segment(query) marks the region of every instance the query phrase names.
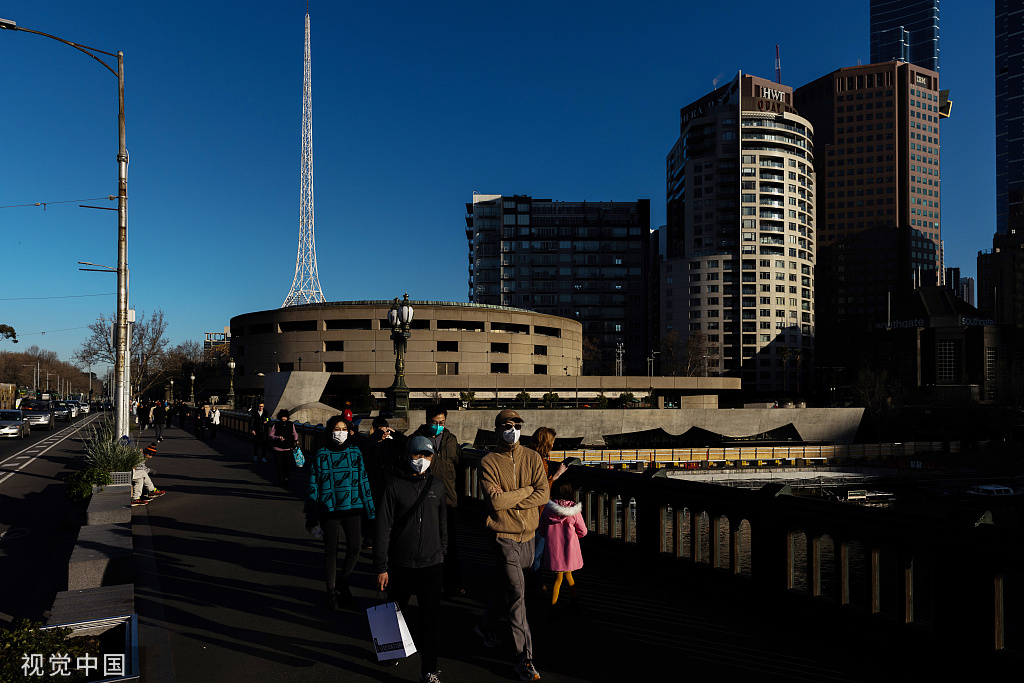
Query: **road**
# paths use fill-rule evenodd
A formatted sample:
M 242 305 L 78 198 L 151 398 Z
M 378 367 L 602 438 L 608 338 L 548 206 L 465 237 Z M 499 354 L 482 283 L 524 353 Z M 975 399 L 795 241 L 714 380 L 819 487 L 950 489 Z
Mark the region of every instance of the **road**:
M 44 613 L 51 607 L 55 594 L 67 588 L 67 563 L 77 535 L 77 521 L 83 510 L 66 499 L 62 475 L 81 468 L 82 428 L 103 416 L 101 412 L 77 418 L 70 423 L 58 422 L 54 431 L 35 429 L 29 438 L 0 440 L 0 587 L 0 625 L 22 618 L 43 621 Z

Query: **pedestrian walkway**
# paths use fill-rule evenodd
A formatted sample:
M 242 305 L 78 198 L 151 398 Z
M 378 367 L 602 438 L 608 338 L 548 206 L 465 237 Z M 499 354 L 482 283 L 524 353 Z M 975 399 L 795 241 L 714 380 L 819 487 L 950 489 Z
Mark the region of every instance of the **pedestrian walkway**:
M 367 550 L 352 579 L 358 609 L 334 614 L 325 608 L 322 543 L 311 538 L 304 529 L 301 498 L 308 472 L 293 472 L 288 490 L 277 486 L 273 463 L 252 462 L 250 442 L 222 429 L 216 441 L 201 441 L 176 426 L 166 430 L 157 455 L 150 463 L 155 484 L 169 493 L 133 511 L 136 558 L 136 609 L 139 614 L 143 680 L 149 682 L 390 681 L 419 680 L 418 655 L 396 666 L 379 666 L 372 654 L 364 609 L 379 600 L 372 584 Z M 528 613 L 534 636 L 536 664 L 544 681 L 628 681 L 707 675 L 754 680 L 857 681 L 873 678 L 863 655 L 822 648 L 812 623 L 802 633 L 784 632 L 767 608 L 721 597 L 704 585 L 692 585 L 666 567 L 643 567 L 626 555 L 584 542 L 584 568 L 577 573 L 582 615 L 549 622 L 543 594 L 528 598 Z M 488 650 L 471 630 L 489 593 L 490 554 L 481 516 L 465 511 L 458 521 L 468 598 L 444 603 L 441 663 L 443 681 L 514 681 L 508 631 L 500 647 Z

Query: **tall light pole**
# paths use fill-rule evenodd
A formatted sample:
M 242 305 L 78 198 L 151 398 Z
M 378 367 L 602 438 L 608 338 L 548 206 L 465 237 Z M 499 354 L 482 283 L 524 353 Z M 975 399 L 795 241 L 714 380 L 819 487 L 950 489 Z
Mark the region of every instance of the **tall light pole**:
M 174 379 L 172 378 L 168 381 L 170 381 L 170 400 L 173 405 L 174 399 Z
M 195 376 L 193 372 L 190 376 L 191 385 L 190 394 L 190 402 L 193 406 L 195 405 L 194 390 L 194 384 Z
M 227 364 L 229 371 L 229 392 L 227 398 L 229 406 L 233 409 L 235 399 L 233 385 L 233 380 L 236 364 L 232 357 L 229 357 L 229 360 Z
M 128 435 L 129 417 L 126 362 L 128 349 L 128 300 L 126 219 L 127 199 L 127 174 L 128 158 L 125 127 L 123 52 L 112 53 L 85 46 L 42 32 L 20 27 L 12 20 L 0 19 L 0 29 L 25 32 L 44 36 L 75 48 L 91 57 L 116 76 L 118 80 L 118 101 L 119 105 L 118 124 L 119 131 L 118 172 L 118 295 L 117 307 L 115 367 L 116 387 L 115 428 L 117 436 Z M 116 58 L 116 70 L 96 53 Z
M 404 356 L 410 334 L 410 326 L 415 312 L 406 293 L 401 303 L 397 297 L 388 313 L 388 319 L 392 329 L 391 338 L 394 344 L 394 351 L 396 355 L 395 372 L 395 378 L 393 384 L 388 390 L 394 405 L 394 416 L 400 418 L 407 418 L 409 411 L 409 390 L 405 382 L 404 369 Z

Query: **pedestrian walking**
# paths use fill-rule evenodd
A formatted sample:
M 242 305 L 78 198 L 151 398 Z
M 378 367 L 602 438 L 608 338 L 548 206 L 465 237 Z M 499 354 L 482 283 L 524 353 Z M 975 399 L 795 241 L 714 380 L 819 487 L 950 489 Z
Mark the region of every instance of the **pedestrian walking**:
M 385 418 L 378 416 L 373 419 L 371 432 L 362 447 L 363 457 L 372 496 L 375 506 L 379 507 L 382 494 L 388 477 L 393 475 L 397 467 L 404 466 L 406 438 L 401 434 L 396 434 Z M 370 548 L 375 531 L 376 520 L 372 520 L 363 527 L 363 548 Z
M 494 647 L 500 643 L 493 629 L 503 615 L 508 616 L 516 654 L 514 669 L 521 680 L 538 680 L 540 676 L 533 662 L 532 638 L 526 614 L 524 570 L 531 566 L 534 558 L 535 533 L 539 523 L 539 507 L 548 501 L 548 481 L 542 458 L 537 452 L 519 444 L 523 422 L 516 410 L 504 409 L 494 418 L 495 430 L 499 437 L 499 445 L 480 460 L 480 485 L 488 497 L 489 509 L 485 527 L 493 534 L 493 551 L 495 563 L 495 588 L 483 615 L 473 630 L 483 638 L 485 646 Z
M 440 477 L 444 485 L 446 497 L 447 550 L 444 561 L 443 578 L 444 595 L 449 599 L 461 597 L 465 595 L 460 564 L 456 531 L 458 499 L 456 481 L 461 451 L 457 438 L 445 425 L 448 411 L 441 405 L 432 405 L 425 410 L 425 423 L 417 429 L 414 435 L 424 436 L 431 442 L 435 454 L 432 467 L 436 476 Z
M 188 411 L 187 406 L 183 401 L 179 400 L 176 407 L 176 411 L 178 415 L 179 421 L 179 428 L 185 430 L 185 424 Z
M 209 427 L 211 441 L 215 440 L 218 428 L 220 424 L 220 409 L 216 406 L 212 406 L 210 410 L 208 427 Z
M 319 523 L 324 535 L 324 568 L 328 607 L 336 611 L 352 602 L 350 577 L 358 560 L 361 544 L 360 521 L 364 510 L 371 520 L 375 517 L 375 507 L 361 452 L 351 438 L 351 424 L 337 414 L 328 420 L 326 430 L 330 438 L 326 445 L 318 451 L 312 462 L 304 509 L 307 531 Z M 346 552 L 339 582 L 337 569 L 338 550 L 341 533 L 344 537 Z
M 202 406 L 196 406 L 194 409 L 194 421 L 196 438 L 200 440 L 204 439 L 206 426 L 206 416 Z
M 298 441 L 297 430 L 290 420 L 290 411 L 283 409 L 278 412 L 278 420 L 270 428 L 267 439 L 273 451 L 276 467 L 277 481 L 280 486 L 287 486 L 289 482 L 288 477 L 291 465 L 294 461 L 293 450 Z
M 255 408 L 250 414 L 250 434 L 253 439 L 253 462 L 257 461 L 257 457 L 261 457 L 262 462 L 266 462 L 267 448 L 267 443 L 266 439 L 268 426 L 270 419 L 269 415 L 265 410 L 263 401 L 260 401 Z
M 550 473 L 550 454 L 557 434 L 554 429 L 547 427 L 539 427 L 532 436 L 532 447 L 544 459 L 544 469 L 545 473 Z M 543 536 L 537 536 L 535 545 L 534 561 L 531 567 L 530 578 L 530 585 L 535 589 L 543 589 L 544 585 L 541 570 L 541 565 L 546 541 Z M 554 474 L 548 474 L 549 492 L 555 480 L 568 470 L 563 462 Z M 545 506 L 540 506 L 539 510 L 542 515 Z
M 157 442 L 162 441 L 162 431 L 164 423 L 167 418 L 163 403 L 158 400 L 153 406 L 151 410 L 152 422 Z
M 578 614 L 578 598 L 572 572 L 583 568 L 583 562 L 580 541 L 587 533 L 587 528 L 581 513 L 582 505 L 576 501 L 576 489 L 570 481 L 563 479 L 555 484 L 550 500 L 541 516 L 537 534 L 546 541 L 544 553 L 545 566 L 551 571 L 557 572 L 551 595 L 551 607 L 550 618 L 557 617 L 559 594 L 563 578 L 568 586 L 571 594 L 568 612 L 572 614 Z
M 446 506 L 444 485 L 440 477 L 433 476 L 432 462 L 436 456 L 430 440 L 422 436 L 415 436 L 409 439 L 403 464 L 388 480 L 383 493 L 374 543 L 373 571 L 377 574 L 377 588 L 381 591 L 388 590 L 390 596 L 404 612 L 412 595 L 416 594 L 418 603 L 418 634 L 415 639 L 421 659 L 421 682 L 440 683 L 438 657 L 441 628 L 441 605 L 443 562 L 447 543 Z
M 169 401 L 165 401 L 163 404 L 164 408 L 165 418 L 165 428 L 169 429 L 172 425 L 171 424 L 173 412 L 173 404 Z

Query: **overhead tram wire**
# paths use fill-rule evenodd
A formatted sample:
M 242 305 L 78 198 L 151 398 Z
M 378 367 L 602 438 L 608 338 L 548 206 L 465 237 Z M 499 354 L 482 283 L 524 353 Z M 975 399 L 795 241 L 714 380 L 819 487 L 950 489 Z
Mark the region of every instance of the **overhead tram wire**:
M 0 301 L 14 301 L 37 300 L 62 299 L 91 297 L 104 296 L 110 296 L 116 294 L 116 293 L 104 293 L 80 295 L 46 296 L 48 297 L 28 297 L 6 298 L 0 298 Z
M 28 207 L 35 207 L 42 206 L 45 212 L 47 205 L 52 204 L 72 203 L 86 201 L 99 201 L 104 199 L 113 201 L 119 198 L 115 195 L 109 195 L 105 197 L 90 198 L 71 200 L 54 201 L 50 202 L 39 202 L 15 205 L 0 206 L 0 209 Z

